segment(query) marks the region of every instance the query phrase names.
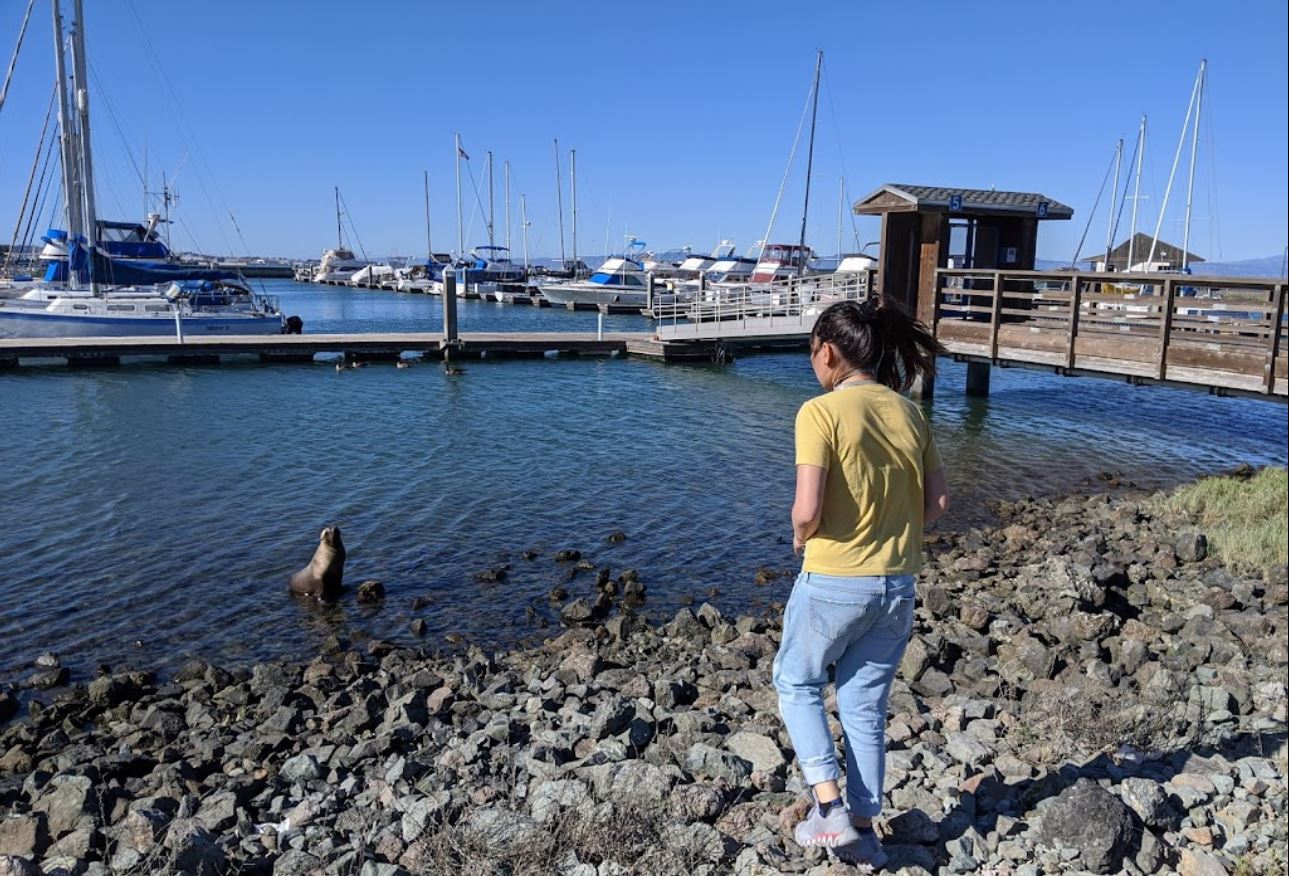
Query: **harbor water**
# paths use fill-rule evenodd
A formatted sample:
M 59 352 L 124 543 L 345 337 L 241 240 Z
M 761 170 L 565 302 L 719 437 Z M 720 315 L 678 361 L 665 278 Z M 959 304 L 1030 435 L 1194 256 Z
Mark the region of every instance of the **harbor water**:
M 757 567 L 792 568 L 788 514 L 793 485 L 792 424 L 796 408 L 818 390 L 804 355 L 748 356 L 728 365 L 673 365 L 609 358 L 468 362 L 457 379 L 428 363 L 400 370 L 387 363 L 338 373 L 330 364 L 179 367 L 128 364 L 112 370 L 74 371 L 59 365 L 0 372 L 6 435 L 0 451 L 5 517 L 0 530 L 0 683 L 22 677 L 38 653 L 52 649 L 84 681 L 98 664 L 169 670 L 194 655 L 229 665 L 278 656 L 309 657 L 329 634 L 416 642 L 408 623 L 424 618 L 427 646 L 440 645 L 449 632 L 494 646 L 539 635 L 558 615 L 546 594 L 557 584 L 587 596 L 594 573 L 569 581 L 554 551 L 575 547 L 598 566 L 636 569 L 648 588 L 647 612 L 669 616 L 686 598 L 711 599 L 725 611 L 756 611 L 786 596 L 788 580 L 756 584 Z M 1016 369 L 995 370 L 989 399 L 964 396 L 965 367 L 946 361 L 928 412 L 948 468 L 956 504 L 944 526 L 961 527 L 988 521 L 990 500 L 1104 488 L 1103 471 L 1142 487 L 1161 487 L 1244 463 L 1285 465 L 1288 435 L 1283 405 Z M 265 288 L 312 331 L 437 331 L 442 301 L 432 297 L 266 281 Z M 340 525 L 347 548 L 346 583 L 380 579 L 388 595 L 383 605 L 359 606 L 350 595 L 332 607 L 288 596 L 285 578 L 308 562 L 323 525 Z M 461 302 L 461 331 L 594 331 L 599 314 Z M 604 330 L 647 330 L 643 317 L 607 316 Z M 473 573 L 510 563 L 504 582 L 478 583 Z M 605 541 L 617 529 L 628 536 L 620 544 Z

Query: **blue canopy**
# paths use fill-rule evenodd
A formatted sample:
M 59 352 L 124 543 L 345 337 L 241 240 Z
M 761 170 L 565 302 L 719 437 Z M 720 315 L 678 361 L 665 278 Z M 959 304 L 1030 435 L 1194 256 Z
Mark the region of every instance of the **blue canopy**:
M 95 250 L 92 259 L 92 273 L 95 282 L 111 285 L 148 285 L 187 280 L 219 280 L 236 279 L 238 275 L 236 271 L 160 262 L 117 259 L 112 259 Z M 85 249 L 79 242 L 71 247 L 71 268 L 82 282 L 90 280 L 90 263 Z

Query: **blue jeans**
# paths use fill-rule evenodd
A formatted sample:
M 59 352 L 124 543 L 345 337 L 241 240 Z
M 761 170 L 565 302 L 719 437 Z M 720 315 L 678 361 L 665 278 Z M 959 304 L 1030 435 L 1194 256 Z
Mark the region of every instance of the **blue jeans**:
M 785 609 L 782 639 L 773 664 L 773 682 L 779 695 L 779 707 L 807 785 L 840 779 L 834 743 L 828 726 L 823 694 L 830 664 L 836 664 L 835 680 L 839 715 L 845 738 L 848 807 L 854 816 L 876 817 L 881 811 L 885 765 L 885 739 L 888 695 L 912 629 L 915 590 L 913 576 L 839 577 L 803 572 L 797 579 Z

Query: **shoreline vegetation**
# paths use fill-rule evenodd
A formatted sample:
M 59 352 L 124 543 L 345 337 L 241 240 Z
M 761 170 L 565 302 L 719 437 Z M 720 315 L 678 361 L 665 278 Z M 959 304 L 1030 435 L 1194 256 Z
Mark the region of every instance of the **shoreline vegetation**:
M 565 631 L 541 645 L 493 653 L 472 645 L 447 655 L 333 637 L 312 661 L 272 661 L 232 671 L 194 660 L 171 678 L 121 671 L 74 687 L 53 655 L 37 660 L 53 699 L 31 701 L 23 718 L 13 693 L 0 689 L 0 876 L 142 873 L 397 876 L 407 873 L 512 874 L 808 874 L 830 876 L 861 872 L 791 843 L 791 828 L 806 803 L 769 677 L 780 631 L 781 603 L 761 617 L 726 617 L 712 604 L 684 608 L 656 625 L 629 612 L 644 590 L 635 576 L 600 574 L 592 594 L 564 606 Z M 1001 503 L 992 526 L 928 533 L 914 632 L 891 697 L 886 810 L 878 825 L 892 859 L 885 871 L 909 874 L 1181 873 L 1191 876 L 1285 872 L 1287 668 L 1286 472 L 1268 469 L 1200 481 L 1165 494 L 1100 495 Z M 760 571 L 785 600 L 791 577 Z

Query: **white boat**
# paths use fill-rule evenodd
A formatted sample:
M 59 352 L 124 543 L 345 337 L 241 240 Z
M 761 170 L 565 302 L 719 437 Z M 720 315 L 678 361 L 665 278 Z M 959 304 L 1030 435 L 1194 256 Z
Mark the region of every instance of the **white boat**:
M 99 223 L 96 218 L 92 154 L 89 132 L 88 62 L 85 51 L 85 25 L 81 0 L 76 0 L 70 29 L 65 27 L 58 0 L 53 0 L 57 97 L 62 146 L 60 157 L 68 222 L 64 245 L 64 262 L 57 261 L 57 251 L 49 253 L 51 269 L 65 268 L 66 283 L 37 285 L 17 297 L 0 300 L 0 338 L 124 337 L 153 335 L 266 334 L 284 332 L 287 323 L 273 298 L 256 294 L 223 272 L 192 266 L 133 258 L 160 244 L 152 233 L 156 224 L 141 230 L 128 223 Z M 63 47 L 70 42 L 70 71 Z
M 287 324 L 275 300 L 234 282 L 193 281 L 172 283 L 163 287 L 118 287 L 95 295 L 87 291 L 40 289 L 29 290 L 22 298 L 0 300 L 0 338 L 36 338 L 249 335 L 282 334 Z
M 763 248 L 757 263 L 748 281 L 754 285 L 765 285 L 803 275 L 810 272 L 807 266 L 809 261 L 816 256 L 810 247 L 797 244 L 766 244 Z
M 395 291 L 426 294 L 441 294 L 441 286 L 444 269 L 451 267 L 452 263 L 451 255 L 444 253 L 431 253 L 429 258 L 423 262 L 416 262 L 399 268 L 395 271 L 394 284 Z
M 362 288 L 379 288 L 387 284 L 391 286 L 395 285 L 398 279 L 397 273 L 404 265 L 384 264 L 367 264 L 352 273 L 347 281 L 347 285 Z
M 367 265 L 365 261 L 358 259 L 350 249 L 342 247 L 325 250 L 322 254 L 320 263 L 313 272 L 312 281 L 316 283 L 341 284 L 347 284 L 356 272 Z
M 596 269 L 588 280 L 539 284 L 538 288 L 542 296 L 554 306 L 596 306 L 605 305 L 645 307 L 647 302 L 647 275 L 642 264 L 629 255 L 611 257 Z

